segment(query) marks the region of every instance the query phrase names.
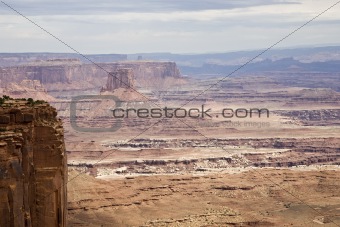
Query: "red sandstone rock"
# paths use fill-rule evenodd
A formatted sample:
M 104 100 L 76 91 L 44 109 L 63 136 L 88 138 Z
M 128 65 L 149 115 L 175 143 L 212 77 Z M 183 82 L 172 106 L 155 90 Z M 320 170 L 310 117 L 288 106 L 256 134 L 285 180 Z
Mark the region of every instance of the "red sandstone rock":
M 61 121 L 56 119 L 56 110 L 47 104 L 43 104 L 36 106 L 28 106 L 24 101 L 20 101 L 10 106 L 4 107 L 0 107 L 0 128 L 2 129 L 0 133 L 0 209 L 1 211 L 0 226 L 16 226 L 20 227 L 33 226 L 66 226 L 66 216 L 67 212 L 66 205 L 67 201 L 66 196 L 67 166 L 62 124 Z

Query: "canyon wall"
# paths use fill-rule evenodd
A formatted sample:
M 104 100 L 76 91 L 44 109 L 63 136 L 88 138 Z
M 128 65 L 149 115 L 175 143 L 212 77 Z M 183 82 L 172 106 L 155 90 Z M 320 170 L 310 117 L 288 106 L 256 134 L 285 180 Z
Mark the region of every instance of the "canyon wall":
M 57 114 L 56 110 L 48 104 L 29 104 L 25 101 L 19 100 L 7 100 L 0 108 L 0 216 L 0 226 L 16 226 L 20 227 L 33 226 L 56 226 L 61 227 L 66 226 L 67 204 L 67 193 L 66 189 L 67 177 L 67 165 L 62 125 L 61 121 L 56 118 Z
M 141 87 L 158 87 L 162 84 L 174 84 L 177 82 L 182 80 L 180 72 L 175 63 L 171 62 L 158 62 L 140 61 L 108 63 L 84 64 L 80 61 L 76 59 L 56 59 L 58 60 L 41 61 L 19 66 L 7 67 L 0 68 L 0 76 L 1 86 L 5 86 L 12 82 L 20 83 L 21 81 L 26 79 L 31 80 L 39 80 L 46 88 L 49 91 L 89 90 L 94 89 L 98 90 L 106 84 L 108 73 L 116 71 L 120 69 L 127 68 L 132 69 L 135 76 L 136 86 Z

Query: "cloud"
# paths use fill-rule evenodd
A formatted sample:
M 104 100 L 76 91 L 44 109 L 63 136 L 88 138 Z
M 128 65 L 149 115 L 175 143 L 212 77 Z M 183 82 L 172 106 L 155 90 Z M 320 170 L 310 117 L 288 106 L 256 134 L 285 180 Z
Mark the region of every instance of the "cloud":
M 124 53 L 147 52 L 220 52 L 234 50 L 266 48 L 270 44 L 274 43 L 333 4 L 334 0 L 319 1 L 315 0 L 284 1 L 272 0 L 230 0 L 195 0 L 174 0 L 170 1 L 158 0 L 125 0 L 101 1 L 77 0 L 53 2 L 49 0 L 43 1 L 28 0 L 20 2 L 15 0 L 10 3 L 16 9 L 82 53 Z M 0 29 L 3 33 L 0 37 L 0 42 L 6 44 L 1 46 L 0 52 L 30 51 L 70 52 L 55 40 L 20 16 L 14 14 L 6 7 L 0 4 Z M 331 43 L 338 43 L 340 39 L 339 21 L 340 23 L 339 5 L 326 13 L 282 43 L 281 46 Z M 4 15 L 5 10 L 12 15 Z
M 6 3 L 17 9 L 27 15 L 68 15 L 91 14 L 99 14 L 133 12 L 143 13 L 162 12 L 171 12 L 180 11 L 184 12 L 191 11 L 230 9 L 245 8 L 257 6 L 272 5 L 295 4 L 300 4 L 296 1 L 282 0 L 227 0 L 229 1 L 223 0 L 102 0 L 98 1 L 88 0 L 73 0 L 69 1 L 63 0 L 58 1 L 46 0 L 35 0 L 17 1 L 19 0 L 9 1 L 4 0 Z M 1 6 L 0 11 L 6 13 L 5 9 Z

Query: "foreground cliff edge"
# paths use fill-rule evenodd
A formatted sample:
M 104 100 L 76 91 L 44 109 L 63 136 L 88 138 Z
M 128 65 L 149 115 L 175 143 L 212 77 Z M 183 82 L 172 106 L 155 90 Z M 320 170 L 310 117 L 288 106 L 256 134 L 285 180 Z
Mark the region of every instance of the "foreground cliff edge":
M 66 226 L 67 208 L 67 192 L 66 188 L 67 178 L 67 163 L 65 150 L 63 126 L 61 120 L 57 119 L 57 111 L 47 103 L 40 101 L 14 99 L 4 96 L 0 101 L 0 213 L 0 226 Z

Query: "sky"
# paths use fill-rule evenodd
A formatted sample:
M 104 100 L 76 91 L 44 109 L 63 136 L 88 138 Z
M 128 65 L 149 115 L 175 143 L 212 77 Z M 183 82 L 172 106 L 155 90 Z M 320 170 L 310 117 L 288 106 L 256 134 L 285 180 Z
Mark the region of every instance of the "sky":
M 136 53 L 166 52 L 179 53 L 211 53 L 261 49 L 266 48 L 275 43 L 297 28 L 340 0 L 191 0 L 61 0 L 57 1 L 45 0 L 1 0 L 0 5 L 0 52 L 75 52 L 6 6 L 7 4 L 76 50 L 83 54 Z M 278 48 L 306 46 L 340 45 L 340 3 L 312 22 L 279 44 Z

